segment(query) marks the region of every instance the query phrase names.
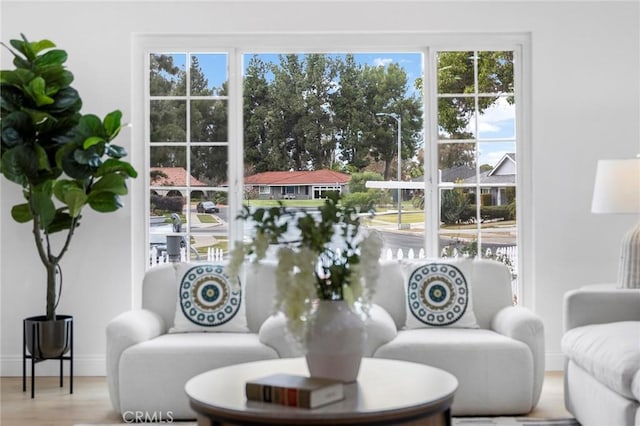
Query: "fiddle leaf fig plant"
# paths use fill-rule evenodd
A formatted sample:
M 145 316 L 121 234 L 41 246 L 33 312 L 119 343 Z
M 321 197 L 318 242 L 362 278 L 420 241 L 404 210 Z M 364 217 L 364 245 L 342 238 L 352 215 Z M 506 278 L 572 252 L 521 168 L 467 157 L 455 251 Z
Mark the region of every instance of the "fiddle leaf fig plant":
M 30 42 L 23 34 L 21 39 L 10 40 L 10 47 L 2 43 L 13 55 L 14 70 L 0 70 L 0 171 L 6 179 L 21 186 L 25 202 L 12 206 L 11 215 L 19 223 L 32 223 L 32 231 L 39 257 L 47 272 L 46 318 L 53 321 L 60 294 L 61 282 L 60 261 L 68 249 L 76 228 L 80 225 L 83 208 L 87 206 L 98 212 L 114 212 L 123 206 L 120 197 L 127 194 L 126 180 L 137 176 L 136 170 L 122 158 L 126 156 L 126 150 L 112 142 L 120 133 L 122 113 L 118 110 L 109 113 L 102 119 L 95 115 L 81 113 L 82 101 L 78 92 L 71 85 L 75 76 L 65 68 L 67 52 L 59 49 L 49 40 Z M 61 234 L 62 238 L 49 238 L 53 234 Z

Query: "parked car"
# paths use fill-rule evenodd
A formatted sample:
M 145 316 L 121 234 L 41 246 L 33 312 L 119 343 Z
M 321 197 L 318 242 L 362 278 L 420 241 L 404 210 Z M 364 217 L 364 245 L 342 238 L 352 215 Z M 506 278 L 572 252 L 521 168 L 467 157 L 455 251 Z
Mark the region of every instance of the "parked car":
M 202 201 L 197 204 L 197 212 L 200 213 L 218 213 L 220 209 L 216 206 L 214 202 L 210 201 Z

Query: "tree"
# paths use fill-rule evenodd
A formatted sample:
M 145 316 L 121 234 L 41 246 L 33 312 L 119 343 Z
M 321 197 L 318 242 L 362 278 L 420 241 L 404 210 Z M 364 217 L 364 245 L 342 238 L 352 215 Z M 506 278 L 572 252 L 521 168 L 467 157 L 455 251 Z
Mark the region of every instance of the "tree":
M 362 170 L 368 166 L 370 161 L 369 148 L 365 142 L 365 135 L 371 134 L 373 121 L 371 113 L 367 108 L 364 92 L 363 68 L 356 63 L 353 55 L 346 55 L 344 60 L 338 62 L 339 78 L 338 89 L 330 95 L 332 109 L 334 116 L 334 123 L 336 127 L 336 137 L 340 150 L 340 160 L 349 165 L 352 170 Z
M 271 98 L 269 85 L 266 75 L 268 70 L 266 64 L 257 55 L 253 55 L 250 59 L 246 69 L 244 81 L 243 117 L 244 123 L 244 152 L 245 166 L 248 174 L 263 172 L 270 170 L 277 170 L 276 165 L 281 163 L 284 158 L 282 151 L 276 150 L 270 142 L 270 126 L 269 121 L 273 114 L 271 110 Z
M 272 64 L 270 70 L 275 75 L 270 87 L 272 111 L 272 144 L 275 149 L 282 147 L 288 156 L 279 169 L 305 170 L 311 168 L 330 168 L 334 157 L 335 141 L 331 115 L 329 108 L 329 92 L 332 87 L 332 81 L 336 75 L 335 65 L 326 55 L 312 54 L 304 56 L 289 54 L 279 56 L 279 64 Z
M 438 56 L 438 94 L 460 95 L 451 97 L 442 97 L 438 99 L 438 126 L 441 139 L 461 140 L 475 137 L 467 129 L 475 112 L 475 99 L 471 95 L 475 93 L 475 68 L 476 52 L 463 51 L 465 52 L 440 52 Z M 486 95 L 478 97 L 478 114 L 482 114 L 486 109 L 494 105 L 499 97 L 495 94 L 513 93 L 513 51 L 481 51 L 477 54 L 478 84 L 478 92 Z M 441 144 L 439 151 L 439 168 L 447 168 L 464 165 L 474 167 L 475 163 L 474 144 L 459 143 Z M 423 81 L 421 78 L 415 80 L 415 87 L 422 91 Z M 507 100 L 511 105 L 514 101 L 513 96 L 508 96 Z
M 421 140 L 422 115 L 420 100 L 407 96 L 407 79 L 404 71 L 397 63 L 387 67 L 358 66 L 353 56 L 335 57 L 315 55 L 280 55 L 278 63 L 265 64 L 255 55 L 249 60 L 244 86 L 245 161 L 252 164 L 247 168 L 252 172 L 275 170 L 299 170 L 328 168 L 347 169 L 353 172 L 371 169 L 373 163 L 382 161 L 388 176 L 397 155 L 397 137 L 392 126 L 376 119 L 375 112 L 401 111 L 403 115 L 403 159 L 412 158 Z M 274 78 L 266 78 L 270 71 Z
M 397 123 L 387 117 L 376 118 L 375 114 L 381 112 L 398 114 L 402 121 L 401 151 L 400 156 L 405 159 L 413 157 L 419 145 L 422 141 L 422 108 L 420 100 L 413 96 L 407 96 L 408 87 L 406 74 L 399 64 L 392 63 L 386 67 L 373 67 L 366 64 L 363 71 L 365 89 L 364 94 L 367 104 L 367 109 L 370 113 L 372 122 L 377 124 L 367 136 L 366 142 L 370 144 L 370 153 L 373 159 L 384 163 L 383 177 L 387 180 L 391 178 L 393 160 L 398 158 L 397 147 Z M 388 125 L 384 125 L 385 121 Z

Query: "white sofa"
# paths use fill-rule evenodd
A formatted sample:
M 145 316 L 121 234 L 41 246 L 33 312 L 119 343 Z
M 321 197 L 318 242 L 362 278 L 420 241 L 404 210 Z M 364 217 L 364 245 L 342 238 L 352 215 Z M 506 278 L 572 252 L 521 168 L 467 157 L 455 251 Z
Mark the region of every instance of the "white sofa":
M 370 318 L 366 321 L 367 337 L 364 356 L 398 359 L 428 364 L 447 370 L 456 376 L 459 382 L 452 409 L 453 415 L 504 415 L 530 412 L 538 402 L 544 375 L 544 332 L 541 320 L 527 309 L 512 305 L 510 273 L 502 263 L 486 260 L 439 259 L 439 262 L 455 263 L 465 262 L 466 277 L 472 291 L 473 308 L 479 328 L 474 329 L 441 327 L 406 329 L 407 317 L 405 293 L 408 271 L 415 266 L 408 262 L 382 261 L 380 278 Z M 285 336 L 283 317 L 271 315 L 275 286 L 274 263 L 265 263 L 249 267 L 242 279 L 247 328 L 245 332 L 168 333 L 175 316 L 180 265 L 166 265 L 152 268 L 144 277 L 142 309 L 123 313 L 107 325 L 107 379 L 113 407 L 124 416 L 132 412 L 143 412 L 178 419 L 194 418 L 183 389 L 187 380 L 197 374 L 217 367 L 258 360 L 301 355 Z
M 562 349 L 565 356 L 565 374 L 564 378 L 565 402 L 566 407 L 583 426 L 615 425 L 620 426 L 640 425 L 640 289 L 620 289 L 613 286 L 596 285 L 586 287 L 568 292 L 564 298 L 564 332 L 562 340 Z

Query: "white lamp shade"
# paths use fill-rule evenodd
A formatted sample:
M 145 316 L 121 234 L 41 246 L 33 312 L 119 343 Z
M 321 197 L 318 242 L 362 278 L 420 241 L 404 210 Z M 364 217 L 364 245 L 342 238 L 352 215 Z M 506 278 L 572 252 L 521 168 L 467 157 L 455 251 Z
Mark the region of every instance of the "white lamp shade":
M 591 211 L 594 213 L 617 214 L 627 214 L 640 213 L 640 158 L 633 159 L 598 160 Z

